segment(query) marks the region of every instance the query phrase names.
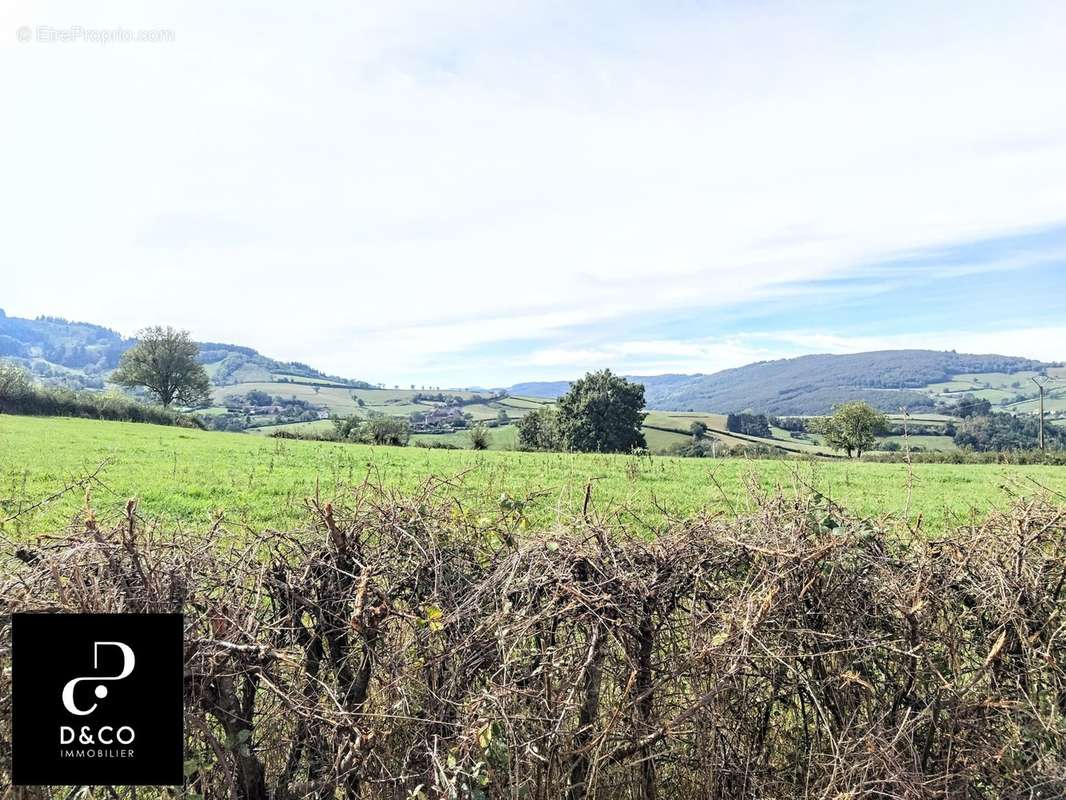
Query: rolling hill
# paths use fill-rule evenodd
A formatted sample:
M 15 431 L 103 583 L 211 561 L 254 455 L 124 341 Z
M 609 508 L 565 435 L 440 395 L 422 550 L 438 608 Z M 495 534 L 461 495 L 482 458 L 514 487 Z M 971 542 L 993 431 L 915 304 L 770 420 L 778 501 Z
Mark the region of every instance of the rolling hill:
M 43 316 L 32 319 L 7 316 L 0 308 L 0 358 L 22 364 L 41 382 L 76 389 L 103 389 L 108 374 L 117 366 L 122 354 L 137 342 L 101 325 Z M 200 359 L 215 385 L 219 386 L 256 381 L 306 383 L 362 388 L 370 388 L 370 384 L 329 375 L 300 362 L 281 362 L 263 355 L 251 347 L 213 342 L 200 342 Z
M 819 354 L 751 364 L 710 374 L 672 374 L 627 376 L 645 385 L 648 408 L 657 411 L 716 413 L 747 410 L 781 416 L 825 414 L 838 403 L 861 399 L 885 411 L 925 411 L 968 394 L 987 399 L 1002 410 L 1029 412 L 1035 410 L 1036 388 L 1028 378 L 1039 373 L 1066 377 L 1062 366 L 1017 356 L 961 354 L 953 351 L 913 350 L 887 350 L 844 355 Z M 8 316 L 0 309 L 0 357 L 24 365 L 41 382 L 73 388 L 102 389 L 111 370 L 135 340 L 103 326 L 44 316 L 31 319 Z M 303 363 L 274 360 L 245 345 L 200 341 L 200 359 L 217 388 L 217 399 L 258 388 L 273 395 L 299 396 L 326 406 L 333 412 L 345 412 L 355 401 L 351 390 L 378 390 L 363 399 L 372 407 L 392 413 L 410 413 L 410 399 L 417 394 L 414 387 L 402 397 L 385 397 L 384 386 L 327 374 Z M 553 399 L 569 389 L 569 381 L 515 383 L 508 391 L 512 396 Z M 1048 411 L 1066 410 L 1066 400 L 1049 394 Z M 486 407 L 488 417 L 501 409 Z
M 1020 403 L 1037 391 L 1027 377 L 1059 366 L 1015 356 L 960 354 L 953 351 L 913 350 L 889 350 L 842 355 L 820 354 L 780 360 L 760 362 L 711 374 L 627 376 L 645 384 L 648 408 L 672 411 L 724 412 L 745 410 L 778 415 L 814 415 L 828 413 L 834 404 L 861 399 L 885 411 L 895 411 L 904 407 L 912 411 L 930 410 L 938 399 L 950 399 L 952 394 L 997 389 L 1011 395 L 1012 401 Z M 556 398 L 569 387 L 568 381 L 519 384 L 522 395 Z M 952 393 L 952 383 L 961 376 L 966 377 Z

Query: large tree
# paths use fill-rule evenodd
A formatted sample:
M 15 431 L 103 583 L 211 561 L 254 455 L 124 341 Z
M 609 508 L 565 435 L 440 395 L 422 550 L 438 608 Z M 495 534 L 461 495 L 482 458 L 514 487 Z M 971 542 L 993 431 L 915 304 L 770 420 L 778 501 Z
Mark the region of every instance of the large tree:
M 554 407 L 546 406 L 530 411 L 520 418 L 517 424 L 519 449 L 524 450 L 555 451 L 562 447 L 559 437 L 558 422 L 558 412 Z
M 584 376 L 573 384 L 568 393 L 559 400 L 558 428 L 563 447 L 570 450 L 593 452 L 630 452 L 638 448 L 646 448 L 646 443 L 641 428 L 645 415 L 643 411 L 645 404 L 643 385 L 630 382 L 607 369 Z
M 0 360 L 0 400 L 8 399 L 12 400 L 29 392 L 32 388 L 32 380 L 28 372 L 18 365 Z
M 111 382 L 128 388 L 143 387 L 165 407 L 175 403 L 191 406 L 204 402 L 210 397 L 210 383 L 207 373 L 197 359 L 199 350 L 197 344 L 191 340 L 187 331 L 155 326 L 138 332 L 138 343 L 123 354 L 119 365 L 109 378 Z
M 854 454 L 859 457 L 875 443 L 878 434 L 882 434 L 887 430 L 888 422 L 887 417 L 864 402 L 858 401 L 834 406 L 834 412 L 831 416 L 814 420 L 812 426 L 814 431 L 823 435 L 827 444 L 835 449 L 844 451 L 849 458 Z

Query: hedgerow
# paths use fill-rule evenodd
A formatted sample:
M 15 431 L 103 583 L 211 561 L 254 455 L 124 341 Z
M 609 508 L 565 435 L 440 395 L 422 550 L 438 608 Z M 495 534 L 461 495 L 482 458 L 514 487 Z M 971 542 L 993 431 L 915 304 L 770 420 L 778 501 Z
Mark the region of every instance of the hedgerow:
M 538 533 L 525 530 L 525 499 L 505 498 L 495 515 L 471 514 L 444 500 L 446 485 L 402 498 L 365 485 L 341 507 L 310 499 L 307 528 L 258 535 L 225 530 L 221 522 L 198 534 L 168 534 L 139 521 L 133 501 L 113 530 L 88 524 L 17 552 L 0 586 L 0 647 L 9 648 L 8 614 L 23 611 L 129 612 L 182 611 L 185 615 L 186 791 L 201 797 L 306 798 L 951 798 L 1060 797 L 1066 788 L 1066 511 L 1045 501 L 1032 500 L 931 542 L 922 531 L 852 518 L 825 499 L 753 496 L 753 510 L 741 516 L 693 518 L 649 541 L 598 519 L 586 493 L 586 511 L 569 525 Z M 0 746 L 8 740 L 9 673 L 0 670 Z

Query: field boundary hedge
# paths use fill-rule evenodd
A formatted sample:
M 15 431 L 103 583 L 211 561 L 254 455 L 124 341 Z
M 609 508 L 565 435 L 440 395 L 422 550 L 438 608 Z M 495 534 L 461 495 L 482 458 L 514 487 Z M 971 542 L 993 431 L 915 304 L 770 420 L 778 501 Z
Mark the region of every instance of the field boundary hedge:
M 759 497 L 751 514 L 691 520 L 649 541 L 600 522 L 591 507 L 568 527 L 537 534 L 522 531 L 522 503 L 514 499 L 492 518 L 468 515 L 434 488 L 403 498 L 366 486 L 341 507 L 311 499 L 306 529 L 253 535 L 225 531 L 221 523 L 200 534 L 171 534 L 142 524 L 131 501 L 121 522 L 106 531 L 94 523 L 15 550 L 0 583 L 0 649 L 10 652 L 9 614 L 21 612 L 185 612 L 186 791 L 201 797 L 270 798 L 672 798 L 959 798 L 1050 797 L 1066 794 L 1066 510 L 1037 499 L 931 542 L 919 531 L 853 519 L 822 498 Z M 0 749 L 9 741 L 10 672 L 0 670 Z
M 23 371 L 0 362 L 0 414 L 35 416 L 60 416 L 115 421 L 123 421 L 205 428 L 199 418 L 148 404 L 116 394 L 45 387 L 33 384 Z

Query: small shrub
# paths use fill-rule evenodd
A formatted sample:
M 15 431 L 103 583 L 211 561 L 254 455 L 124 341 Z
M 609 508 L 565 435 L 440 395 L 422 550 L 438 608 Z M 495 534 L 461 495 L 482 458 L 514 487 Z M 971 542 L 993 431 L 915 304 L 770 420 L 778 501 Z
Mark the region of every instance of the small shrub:
M 479 451 L 487 450 L 491 442 L 491 437 L 485 426 L 481 424 L 478 424 L 469 430 L 467 435 L 472 449 Z

